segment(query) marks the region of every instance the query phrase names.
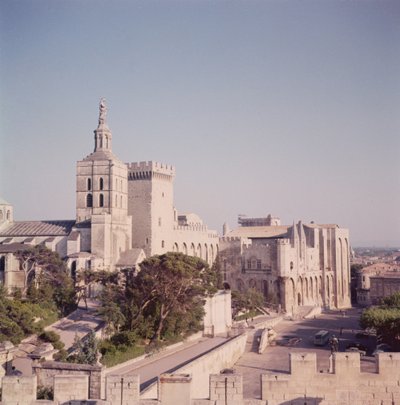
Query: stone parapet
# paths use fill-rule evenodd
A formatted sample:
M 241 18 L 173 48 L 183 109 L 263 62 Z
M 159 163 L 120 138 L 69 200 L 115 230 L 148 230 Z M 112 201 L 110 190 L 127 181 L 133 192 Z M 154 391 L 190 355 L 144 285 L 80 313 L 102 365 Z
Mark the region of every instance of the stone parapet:
M 243 382 L 241 374 L 237 374 L 232 370 L 225 370 L 218 374 L 214 374 L 210 375 L 210 400 L 216 405 L 243 405 Z
M 338 353 L 332 358 L 333 372 L 321 373 L 316 371 L 316 353 L 290 353 L 290 373 L 269 373 L 261 376 L 261 398 L 243 398 L 243 384 L 242 375 L 230 369 L 219 373 L 207 374 L 207 379 L 194 381 L 192 373 L 164 374 L 159 377 L 156 392 L 156 398 L 141 398 L 139 392 L 139 376 L 131 374 L 119 375 L 109 375 L 106 379 L 105 397 L 88 398 L 89 375 L 54 375 L 54 401 L 36 401 L 37 377 L 5 376 L 2 381 L 2 405 L 58 405 L 62 404 L 79 405 L 233 405 L 393 405 L 400 405 L 400 353 L 382 353 L 377 356 L 377 373 L 360 372 L 356 358 L 357 353 Z M 193 393 L 199 392 L 199 384 L 206 388 L 207 395 Z M 208 364 L 202 366 L 207 368 Z

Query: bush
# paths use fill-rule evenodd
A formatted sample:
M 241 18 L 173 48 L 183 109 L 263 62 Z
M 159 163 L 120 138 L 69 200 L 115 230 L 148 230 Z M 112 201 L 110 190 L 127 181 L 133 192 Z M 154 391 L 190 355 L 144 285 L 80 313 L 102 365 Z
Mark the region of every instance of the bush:
M 37 399 L 42 400 L 53 400 L 54 398 L 54 394 L 53 389 L 54 388 L 50 387 L 39 386 L 37 389 Z
M 104 340 L 99 342 L 98 349 L 99 351 L 103 356 L 107 354 L 111 355 L 116 353 L 117 349 L 115 345 L 109 340 Z
M 66 361 L 68 356 L 68 352 L 64 349 L 61 349 L 61 350 L 53 355 L 53 359 L 56 361 L 64 362 Z
M 110 340 L 116 346 L 123 346 L 121 345 L 128 346 L 134 346 L 138 339 L 137 335 L 135 332 L 131 331 L 123 331 L 112 336 Z
M 52 331 L 43 331 L 39 336 L 39 338 L 45 342 L 54 343 L 59 341 L 60 339 L 60 337 L 56 332 Z

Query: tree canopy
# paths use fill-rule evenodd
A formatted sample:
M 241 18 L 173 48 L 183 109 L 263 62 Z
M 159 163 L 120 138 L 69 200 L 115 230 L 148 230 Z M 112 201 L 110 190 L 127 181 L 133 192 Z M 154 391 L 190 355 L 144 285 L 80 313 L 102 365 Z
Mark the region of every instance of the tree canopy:
M 239 315 L 239 312 L 246 311 L 251 312 L 249 311 L 254 311 L 258 307 L 263 307 L 264 303 L 264 298 L 262 294 L 258 291 L 251 288 L 244 292 L 241 292 L 236 290 L 232 291 L 232 302 L 233 316 Z
M 138 274 L 127 271 L 124 283 L 118 285 L 108 284 L 101 296 L 102 307 L 99 312 L 110 324 L 112 329 L 117 330 L 121 329 L 131 331 L 135 330 L 141 337 L 157 341 L 166 336 L 184 333 L 191 329 L 199 329 L 204 313 L 203 307 L 205 295 L 217 292 L 217 273 L 211 270 L 206 262 L 198 258 L 172 252 L 151 257 L 142 262 Z M 114 304 L 119 302 L 119 306 Z
M 400 291 L 383 299 L 381 305 L 364 310 L 360 318 L 360 326 L 363 328 L 372 328 L 376 330 L 378 336 L 388 343 L 398 345 L 400 338 Z
M 41 245 L 37 245 L 23 250 L 17 251 L 15 255 L 19 260 L 21 264 L 21 268 L 25 275 L 25 284 L 23 290 L 23 295 L 26 295 L 31 302 L 50 305 L 55 305 L 63 316 L 69 313 L 76 308 L 76 294 L 73 281 L 69 274 L 68 270 L 65 263 L 56 252 L 54 252 Z

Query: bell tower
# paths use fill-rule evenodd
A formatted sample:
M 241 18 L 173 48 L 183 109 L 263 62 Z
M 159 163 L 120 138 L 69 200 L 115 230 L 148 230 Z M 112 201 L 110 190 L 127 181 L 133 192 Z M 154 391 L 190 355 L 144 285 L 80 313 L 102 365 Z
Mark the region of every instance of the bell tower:
M 76 220 L 81 229 L 90 227 L 90 238 L 83 238 L 85 245 L 82 250 L 89 251 L 98 257 L 100 265 L 111 268 L 118 260 L 120 253 L 130 248 L 131 242 L 131 219 L 128 215 L 128 178 L 127 166 L 112 153 L 112 134 L 106 122 L 107 109 L 105 99 L 101 98 L 99 106 L 99 114 L 98 125 L 94 132 L 94 151 L 85 158 L 77 162 L 76 189 Z

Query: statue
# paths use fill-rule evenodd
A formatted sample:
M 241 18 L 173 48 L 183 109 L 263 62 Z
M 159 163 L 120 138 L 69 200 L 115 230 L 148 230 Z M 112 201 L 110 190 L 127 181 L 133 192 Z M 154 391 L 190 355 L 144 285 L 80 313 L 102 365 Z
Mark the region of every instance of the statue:
M 106 101 L 104 97 L 103 96 L 100 100 L 99 109 L 99 125 L 101 124 L 105 124 L 106 118 L 107 109 L 105 101 Z

